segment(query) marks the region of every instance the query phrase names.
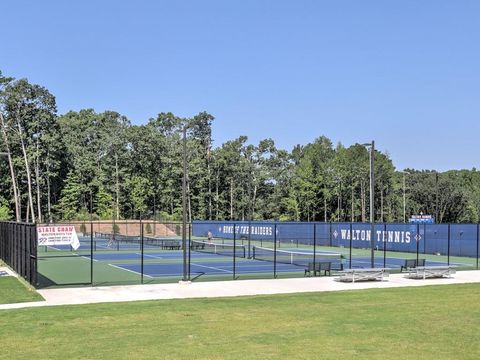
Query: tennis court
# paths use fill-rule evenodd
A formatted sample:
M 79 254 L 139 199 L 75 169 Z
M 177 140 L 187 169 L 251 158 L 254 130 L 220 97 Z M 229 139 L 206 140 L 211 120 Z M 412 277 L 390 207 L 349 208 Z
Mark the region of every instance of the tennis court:
M 98 285 L 169 282 L 182 280 L 184 276 L 183 252 L 181 239 L 177 237 L 159 238 L 134 236 L 116 235 L 115 240 L 111 237 L 96 233 L 94 237 L 80 237 L 80 249 L 73 251 L 69 246 L 39 247 L 39 273 L 40 287 L 85 285 L 90 284 Z M 304 276 L 306 267 L 313 262 L 331 262 L 333 271 L 338 271 L 344 268 L 365 268 L 371 266 L 370 252 L 366 250 L 357 250 L 350 254 L 347 249 L 328 247 L 286 247 L 284 243 L 280 249 L 262 246 L 257 242 L 234 242 L 224 239 L 211 243 L 202 238 L 191 239 L 185 255 L 187 256 L 186 269 L 189 279 L 196 281 Z M 411 258 L 413 254 L 389 253 L 378 251 L 375 255 L 375 267 L 385 267 L 399 270 L 406 258 Z M 426 266 L 447 265 L 446 259 L 426 256 Z M 450 261 L 450 265 L 468 266 L 467 262 L 458 262 Z

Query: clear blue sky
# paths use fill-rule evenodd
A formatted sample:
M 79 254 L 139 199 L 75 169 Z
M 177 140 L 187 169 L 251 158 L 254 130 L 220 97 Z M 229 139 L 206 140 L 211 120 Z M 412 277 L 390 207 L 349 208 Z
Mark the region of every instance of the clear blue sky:
M 171 111 L 180 116 L 191 116 L 204 110 L 214 115 L 213 135 L 216 146 L 241 135 L 247 135 L 253 144 L 264 138 L 273 138 L 278 147 L 290 150 L 296 144 L 305 144 L 322 135 L 345 145 L 374 140 L 381 151 L 389 153 L 397 169 L 409 168 L 442 170 L 480 167 L 480 1 L 472 0 L 332 1 L 261 1 L 172 1 L 47 1 L 3 0 L 0 4 L 1 23 L 0 68 L 6 76 L 23 77 L 48 88 L 57 98 L 59 113 L 93 107 L 96 111 L 115 110 L 125 115 L 135 124 L 142 124 L 160 112 Z

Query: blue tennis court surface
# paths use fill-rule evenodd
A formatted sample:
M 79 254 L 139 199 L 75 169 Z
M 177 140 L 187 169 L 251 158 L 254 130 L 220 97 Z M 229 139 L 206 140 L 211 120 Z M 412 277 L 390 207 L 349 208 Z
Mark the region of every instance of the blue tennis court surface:
M 144 257 L 143 272 L 145 276 L 151 277 L 172 276 L 180 276 L 183 274 L 182 251 L 174 251 L 172 252 L 144 253 Z M 191 252 L 190 271 L 192 277 L 199 275 L 232 275 L 234 272 L 233 258 L 225 256 L 202 253 Z M 139 261 L 135 263 L 121 263 L 109 264 L 113 267 L 140 274 L 142 270 L 141 265 L 141 253 L 123 253 L 121 254 L 94 254 L 94 259 L 102 261 L 135 260 Z M 235 275 L 262 273 L 273 273 L 274 269 L 274 262 L 235 258 Z M 284 273 L 303 272 L 306 267 L 289 264 L 276 263 L 276 273 Z M 365 268 L 370 267 L 371 263 L 369 257 L 359 257 L 352 259 L 352 268 Z M 402 258 L 386 258 L 386 268 L 399 268 L 403 265 L 405 260 Z M 427 261 L 426 266 L 435 266 L 446 265 L 446 262 L 432 261 Z M 380 268 L 384 266 L 383 258 L 377 258 L 375 262 L 375 266 Z M 344 268 L 349 268 L 350 264 L 349 260 L 344 262 Z M 340 270 L 340 264 L 333 264 L 334 269 Z M 166 260 L 170 262 L 163 262 Z
M 246 258 L 236 257 L 234 262 L 233 254 L 213 254 L 202 248 L 198 251 L 192 250 L 189 255 L 190 261 L 190 274 L 192 278 L 205 275 L 226 276 L 234 276 L 261 274 L 273 276 L 274 271 L 279 274 L 295 273 L 303 275 L 307 262 L 301 262 L 305 265 L 288 264 L 288 252 L 294 253 L 308 259 L 312 251 L 296 248 L 283 248 L 277 254 L 285 261 L 279 262 L 277 255 L 276 267 L 272 261 L 274 257 L 251 259 L 247 256 L 255 254 L 255 250 L 262 249 L 257 247 L 248 253 L 248 248 L 243 248 Z M 118 243 L 116 247 L 112 248 L 105 239 L 94 240 L 95 247 L 93 253 L 93 260 L 101 263 L 108 267 L 140 275 L 142 271 L 142 253 L 138 243 Z M 145 245 L 143 255 L 143 275 L 150 278 L 169 277 L 183 277 L 183 250 L 165 250 L 153 245 L 149 246 Z M 347 258 L 340 259 L 340 254 L 333 251 L 320 251 L 316 261 L 321 261 L 322 254 L 332 256 L 332 271 L 340 270 L 342 264 L 344 269 L 353 268 L 371 268 L 371 256 L 353 256 L 351 260 Z M 375 256 L 375 267 L 384 268 L 399 269 L 405 262 L 405 257 L 388 257 L 384 260 L 380 253 Z M 83 258 L 90 260 L 91 255 L 89 242 L 81 242 L 81 248 L 75 254 Z M 426 266 L 438 266 L 447 265 L 445 257 L 436 261 L 426 260 Z M 217 244 L 220 251 L 226 250 L 231 252 L 230 245 Z M 56 250 L 69 251 L 69 246 L 50 247 Z M 464 266 L 465 264 L 450 263 L 450 265 Z M 271 252 L 274 249 L 263 249 Z M 285 259 L 285 249 L 287 254 Z M 422 254 L 418 257 L 422 259 Z
M 201 275 L 233 275 L 233 261 L 222 261 L 209 262 L 193 261 L 190 264 L 190 271 L 192 276 Z M 183 263 L 145 263 L 143 270 L 145 275 L 150 277 L 171 276 L 180 276 L 183 272 Z M 238 261 L 235 267 L 235 273 L 238 275 L 244 274 L 265 273 L 273 273 L 273 263 L 264 262 L 260 262 L 252 260 Z M 112 266 L 141 274 L 141 264 L 110 264 Z M 303 271 L 303 268 L 298 266 L 285 264 L 277 264 L 277 272 L 294 272 Z

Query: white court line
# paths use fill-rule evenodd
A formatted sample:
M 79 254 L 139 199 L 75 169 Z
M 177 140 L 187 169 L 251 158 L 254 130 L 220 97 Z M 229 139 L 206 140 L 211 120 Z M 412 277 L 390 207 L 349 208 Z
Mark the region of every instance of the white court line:
M 147 254 L 142 255 L 145 257 L 149 257 L 157 259 L 164 259 L 164 258 L 160 256 L 156 256 Z M 140 255 L 140 256 L 143 254 L 139 253 L 135 253 L 136 255 Z
M 109 266 L 117 268 L 123 270 L 131 272 L 136 274 L 141 275 L 141 273 L 136 271 L 120 267 L 113 264 L 108 264 Z M 145 274 L 143 274 L 144 276 L 152 278 L 152 276 Z
M 89 261 L 90 261 L 90 257 L 84 256 L 83 255 L 81 256 L 80 257 L 85 259 Z M 100 260 L 96 259 L 93 259 L 93 261 L 97 262 Z
M 219 268 L 207 266 L 194 263 L 191 263 L 191 265 L 193 265 L 197 266 L 211 269 L 225 272 L 229 273 L 233 273 L 233 271 L 231 271 Z

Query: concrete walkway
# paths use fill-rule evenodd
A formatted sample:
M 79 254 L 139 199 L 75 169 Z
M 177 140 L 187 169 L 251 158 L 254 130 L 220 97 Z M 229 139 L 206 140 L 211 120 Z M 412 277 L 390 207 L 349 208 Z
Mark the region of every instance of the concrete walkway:
M 321 277 L 286 279 L 221 281 L 211 282 L 177 283 L 165 284 L 118 286 L 50 289 L 37 290 L 46 301 L 0 305 L 0 310 L 44 306 L 66 305 L 94 303 L 171 299 L 198 298 L 229 297 L 240 296 L 313 292 L 336 291 L 375 288 L 388 288 L 447 284 L 480 283 L 480 271 L 461 271 L 454 274 L 452 278 L 447 278 L 420 280 L 409 279 L 403 274 L 392 274 L 386 281 L 371 281 L 352 283 L 346 283 L 334 281 L 334 277 Z

